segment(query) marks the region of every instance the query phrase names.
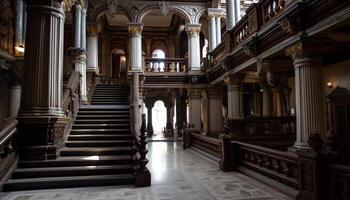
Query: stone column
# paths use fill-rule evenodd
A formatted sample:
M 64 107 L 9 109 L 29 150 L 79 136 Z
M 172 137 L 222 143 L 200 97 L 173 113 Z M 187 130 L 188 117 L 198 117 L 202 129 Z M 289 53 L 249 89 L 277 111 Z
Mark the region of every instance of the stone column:
M 16 118 L 18 113 L 21 101 L 21 85 L 17 84 L 18 85 L 11 86 L 10 90 L 9 107 L 9 115 L 8 113 L 9 118 Z
M 225 78 L 225 82 L 227 86 L 228 96 L 228 113 L 227 117 L 230 119 L 242 119 L 243 117 L 243 106 L 242 99 L 241 88 L 243 81 L 243 76 L 241 75 L 233 75 L 235 76 L 230 76 Z
M 218 46 L 221 42 L 221 16 L 217 16 L 216 19 L 216 43 Z
M 82 19 L 81 16 L 82 10 L 82 6 L 80 4 L 76 4 L 75 6 L 74 13 L 74 21 L 73 26 L 74 24 L 74 47 L 80 48 L 81 46 L 81 23 Z
M 208 89 L 208 94 L 209 114 L 209 133 L 217 135 L 223 131 L 223 124 L 222 105 L 222 101 L 221 96 L 222 98 L 221 90 L 218 88 L 212 88 Z
M 24 4 L 23 0 L 15 0 L 16 15 L 15 18 L 16 19 L 15 24 L 15 48 L 16 46 L 15 51 L 16 49 L 15 53 L 17 56 L 23 54 L 23 52 L 21 52 L 16 48 L 21 47 L 19 48 L 24 48 L 24 40 L 23 36 L 24 28 Z
M 61 0 L 27 1 L 27 23 L 26 52 L 24 60 L 24 74 L 23 95 L 21 107 L 18 117 L 19 121 L 19 131 L 17 137 L 18 152 L 22 160 L 27 159 L 31 160 L 38 159 L 42 160 L 55 158 L 57 150 L 63 145 L 63 137 L 64 125 L 67 121 L 62 110 L 62 86 L 63 57 L 64 53 L 63 49 L 64 25 L 65 16 Z
M 146 107 L 147 107 L 148 115 L 147 129 L 147 133 L 148 137 L 152 137 L 154 133 L 152 121 L 153 117 L 152 116 L 152 110 L 154 105 L 153 104 L 151 105 L 152 104 L 147 104 Z
M 72 62 L 74 63 L 74 70 L 80 73 L 80 96 L 83 103 L 87 103 L 87 93 L 86 74 L 86 54 L 85 50 L 81 49 L 74 49 L 72 53 L 73 54 L 73 58 Z
M 241 18 L 241 11 L 240 0 L 234 0 L 234 9 L 235 19 L 235 23 L 233 24 L 237 24 L 238 22 Z
M 209 32 L 208 30 L 209 36 L 209 51 L 211 51 L 215 48 L 217 43 L 216 40 L 216 24 L 215 17 L 216 17 L 213 12 L 213 9 L 215 8 L 208 8 L 208 22 Z
M 235 1 L 237 0 L 226 0 L 226 18 L 227 16 L 226 26 L 227 30 L 231 30 L 234 26 L 236 21 L 235 10 Z
M 186 29 L 188 37 L 188 63 L 189 71 L 200 71 L 200 65 L 201 67 L 200 60 L 200 34 L 199 36 L 201 25 L 199 24 L 187 24 L 186 27 Z
M 134 71 L 142 71 L 143 68 L 142 63 L 142 34 L 143 24 L 141 23 L 129 23 L 129 31 L 128 29 L 129 35 L 129 69 L 133 70 Z
M 199 89 L 189 89 L 188 93 L 189 99 L 188 97 L 189 103 L 189 123 L 194 125 L 197 130 L 201 131 L 201 90 Z
M 316 55 L 320 55 L 318 44 L 312 44 L 316 46 L 307 47 L 310 45 L 299 42 L 287 48 L 287 55 L 292 56 L 294 61 L 295 77 L 296 103 L 296 114 L 297 134 L 295 147 L 301 149 L 305 148 L 308 149 L 310 148 L 307 142 L 309 137 L 313 132 L 317 132 L 321 135 L 326 135 L 326 120 L 325 115 L 323 87 L 321 68 L 322 64 L 321 60 L 316 57 Z
M 85 50 L 86 50 L 86 30 L 87 32 L 86 27 L 86 8 L 83 8 L 81 11 L 81 48 Z
M 99 24 L 89 24 L 87 28 L 88 37 L 87 40 L 87 54 L 88 52 L 87 59 L 87 64 L 86 71 L 89 72 L 99 73 L 98 62 L 98 35 L 101 30 L 101 28 Z

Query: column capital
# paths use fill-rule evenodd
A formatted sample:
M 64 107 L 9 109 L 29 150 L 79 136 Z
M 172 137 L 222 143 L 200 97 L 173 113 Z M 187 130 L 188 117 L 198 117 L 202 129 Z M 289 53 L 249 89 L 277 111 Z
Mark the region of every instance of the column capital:
M 186 31 L 189 36 L 192 36 L 199 33 L 201 30 L 201 24 L 191 24 L 187 23 L 185 29 Z
M 189 98 L 193 98 L 191 99 L 196 98 L 201 98 L 202 96 L 202 90 L 200 89 L 190 89 L 189 88 L 188 93 Z
M 92 24 L 88 24 L 87 27 L 87 32 L 89 36 L 96 36 L 101 32 L 101 28 L 102 29 L 100 24 L 98 23 L 90 23 Z
M 295 62 L 296 59 L 305 58 L 321 58 L 322 54 L 329 48 L 328 45 L 324 44 L 326 41 L 319 40 L 303 39 L 293 44 L 286 48 L 286 55 L 292 57 Z
M 207 10 L 208 14 L 208 18 L 216 17 L 221 18 L 223 15 L 223 10 L 219 8 L 208 8 Z
M 244 79 L 244 75 L 242 74 L 235 74 L 233 75 L 228 75 L 224 77 L 224 83 L 228 86 L 240 86 Z
M 129 23 L 128 26 L 128 33 L 131 35 L 138 35 L 142 33 L 143 27 L 143 23 Z
M 75 48 L 75 49 L 70 50 L 69 54 L 70 52 L 70 54 L 73 58 L 73 62 L 83 62 L 85 63 L 87 59 L 86 52 L 84 49 L 79 48 Z

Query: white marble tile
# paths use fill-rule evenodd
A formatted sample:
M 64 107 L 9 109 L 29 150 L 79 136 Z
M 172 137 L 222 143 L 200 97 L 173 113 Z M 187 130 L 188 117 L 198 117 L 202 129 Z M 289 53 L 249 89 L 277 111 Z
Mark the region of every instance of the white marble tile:
M 273 200 L 286 200 L 291 199 L 275 190 L 239 173 L 233 172 L 223 172 L 219 170 L 218 165 L 198 155 L 192 151 L 183 150 L 180 143 L 160 142 L 149 143 L 149 152 L 148 157 L 150 161 L 148 166 L 152 174 L 152 186 L 147 188 L 121 187 L 114 186 L 104 187 L 80 188 L 48 190 L 26 191 L 7 193 L 0 194 L 0 199 L 7 200 Z

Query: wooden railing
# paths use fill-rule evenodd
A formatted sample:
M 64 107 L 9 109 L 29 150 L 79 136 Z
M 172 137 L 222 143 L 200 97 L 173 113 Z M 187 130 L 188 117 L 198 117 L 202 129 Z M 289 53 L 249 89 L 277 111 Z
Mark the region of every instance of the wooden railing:
M 224 129 L 226 134 L 232 136 L 235 140 L 248 143 L 275 149 L 281 150 L 285 150 L 294 144 L 296 135 L 296 121 L 295 117 L 259 117 L 255 118 L 250 118 L 239 120 L 230 120 L 226 119 L 224 125 Z
M 15 163 L 17 162 L 17 157 L 15 151 L 14 142 L 14 138 L 17 131 L 17 127 L 18 121 L 15 119 L 6 119 L 0 126 L 0 187 L 9 177 L 9 176 L 16 165 Z
M 350 165 L 335 165 L 335 164 L 329 166 L 329 171 L 330 175 L 329 186 L 330 186 L 329 191 L 330 196 L 329 199 L 340 200 L 346 200 L 350 199 Z
M 199 149 L 209 154 L 218 158 L 222 157 L 221 156 L 221 146 L 220 139 L 215 138 L 206 136 L 200 134 L 200 132 L 190 127 L 189 127 L 183 130 L 183 148 L 187 148 L 194 147 Z
M 145 58 L 145 71 L 148 72 L 187 72 L 187 69 L 185 59 L 183 58 Z
M 80 95 L 79 97 L 80 91 L 80 73 L 76 71 L 73 71 L 64 87 L 63 104 L 63 109 L 67 118 L 71 119 L 70 120 L 65 126 L 64 133 L 64 138 L 67 136 L 72 126 L 72 124 L 78 111 L 80 104 Z

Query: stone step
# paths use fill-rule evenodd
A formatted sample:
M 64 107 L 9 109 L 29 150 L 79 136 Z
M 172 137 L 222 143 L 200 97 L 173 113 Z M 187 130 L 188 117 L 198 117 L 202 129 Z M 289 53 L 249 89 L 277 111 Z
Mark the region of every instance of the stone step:
M 66 141 L 65 143 L 66 147 L 131 147 L 133 143 L 132 142 L 131 140 L 97 140 L 93 141 Z
M 84 147 L 69 148 L 71 147 L 66 147 L 61 150 L 61 156 L 86 156 L 113 155 L 132 155 L 133 150 L 132 149 L 131 147 L 103 147 L 105 148 L 99 147 L 101 148 L 90 147 L 82 148 Z
M 73 124 L 72 128 L 75 129 L 99 129 L 103 128 L 104 129 L 112 129 L 125 128 L 130 127 L 130 124 L 128 123 L 121 123 L 117 124 Z
M 98 124 L 102 123 L 106 124 L 123 123 L 128 123 L 129 125 L 130 119 L 78 119 L 80 120 L 75 120 L 74 123 L 77 124 Z
M 97 115 L 100 114 L 123 114 L 125 115 L 130 113 L 130 110 L 102 110 L 104 111 L 96 110 L 92 110 L 94 111 L 88 110 L 80 110 L 79 112 L 78 110 L 78 115 L 91 114 Z
M 130 174 L 122 174 L 120 175 L 108 175 L 86 176 L 79 176 L 57 177 L 36 178 L 20 179 L 12 179 L 7 182 L 4 186 L 4 191 L 28 190 L 43 189 L 65 188 L 80 187 L 98 186 L 117 185 L 128 185 L 134 183 L 134 177 Z
M 78 120 L 83 119 L 130 119 L 130 116 L 128 115 L 116 115 L 110 114 L 112 115 L 79 115 L 75 118 Z
M 127 102 L 123 103 L 117 102 L 91 102 L 92 105 L 129 105 L 129 103 Z
M 126 174 L 131 174 L 133 171 L 133 165 L 116 165 L 96 166 L 92 165 L 90 166 L 83 166 L 61 167 L 53 167 L 31 168 L 20 168 L 16 169 L 12 175 L 12 179 L 34 178 L 45 177 L 53 177 L 74 176 L 78 176 L 99 175 L 103 175 Z
M 67 140 L 70 141 L 85 141 L 102 140 L 131 140 L 132 138 L 131 134 L 84 134 L 82 135 L 69 135 Z
M 60 157 L 56 158 L 58 159 L 53 160 L 49 160 L 29 161 L 19 161 L 18 163 L 18 167 L 21 168 L 32 168 L 53 167 L 59 167 L 80 166 L 88 166 L 92 165 L 96 166 L 105 165 L 129 165 L 133 163 L 133 160 L 131 155 L 112 155 L 114 156 L 108 155 L 96 155 L 94 156 L 76 156 L 68 157 L 70 156 Z

